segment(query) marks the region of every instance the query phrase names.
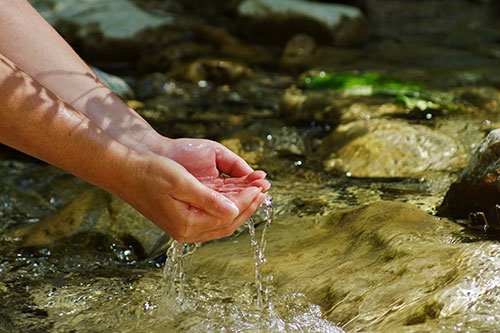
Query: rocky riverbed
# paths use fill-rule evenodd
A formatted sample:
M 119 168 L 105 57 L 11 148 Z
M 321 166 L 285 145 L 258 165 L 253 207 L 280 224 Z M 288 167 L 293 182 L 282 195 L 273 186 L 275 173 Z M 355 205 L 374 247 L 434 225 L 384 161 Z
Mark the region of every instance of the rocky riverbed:
M 16 332 L 175 331 L 304 331 L 327 332 L 356 331 L 499 331 L 500 265 L 499 220 L 495 199 L 499 198 L 497 141 L 500 115 L 500 7 L 493 1 L 429 1 L 360 0 L 316 3 L 296 0 L 191 1 L 125 0 L 31 0 L 38 9 L 125 100 L 163 134 L 172 137 L 206 137 L 223 143 L 256 167 L 266 171 L 271 182 L 275 216 L 267 235 L 266 260 L 261 272 L 269 295 L 264 309 L 255 306 L 254 259 L 249 235 L 244 227 L 230 238 L 204 244 L 185 262 L 185 304 L 177 312 L 163 305 L 164 287 L 162 268 L 168 237 L 121 200 L 62 171 L 4 147 L 0 148 L 0 331 Z M 258 235 L 263 230 L 263 211 L 254 216 Z

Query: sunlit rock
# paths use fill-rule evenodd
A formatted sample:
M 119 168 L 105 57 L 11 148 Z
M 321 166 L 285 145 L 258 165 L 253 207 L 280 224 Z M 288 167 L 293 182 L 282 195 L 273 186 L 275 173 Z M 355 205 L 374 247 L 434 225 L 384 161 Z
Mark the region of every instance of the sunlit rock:
M 460 142 L 446 135 L 421 125 L 410 125 L 402 121 L 375 119 L 377 120 L 357 121 L 340 126 L 323 141 L 319 150 L 319 155 L 324 157 L 324 166 L 326 170 L 347 173 L 356 177 L 414 177 L 423 176 L 426 172 L 458 170 L 466 165 L 467 157 Z
M 263 276 L 272 275 L 272 282 L 266 283 L 279 295 L 294 292 L 304 293 L 309 300 L 321 306 L 323 316 L 347 331 L 396 331 L 425 329 L 431 331 L 447 327 L 464 318 L 476 318 L 481 311 L 486 311 L 484 317 L 488 314 L 489 292 L 496 293 L 498 282 L 492 280 L 494 270 L 500 266 L 496 263 L 486 264 L 490 259 L 485 258 L 490 254 L 498 259 L 498 245 L 474 244 L 463 242 L 459 235 L 463 228 L 445 219 L 438 219 L 409 204 L 389 201 L 381 201 L 361 207 L 330 213 L 319 221 L 312 217 L 289 217 L 276 219 L 268 234 L 265 271 L 261 272 Z M 200 249 L 186 267 L 188 274 L 244 281 L 252 274 L 254 264 L 251 256 L 248 236 L 240 236 L 236 242 L 219 242 L 208 244 Z M 485 321 L 484 327 L 490 327 Z
M 324 44 L 351 45 L 358 43 L 364 39 L 368 33 L 367 23 L 362 13 L 358 8 L 339 4 L 329 4 L 310 1 L 292 0 L 245 0 L 238 6 L 238 13 L 245 21 L 244 34 L 266 41 L 277 41 L 283 43 L 290 37 L 298 33 L 306 33 L 316 38 Z
M 84 193 L 51 216 L 31 227 L 22 231 L 22 247 L 47 247 L 65 238 L 78 237 L 91 233 L 96 234 L 100 233 L 105 238 L 114 240 L 116 244 L 124 244 L 131 245 L 140 256 L 146 256 L 153 248 L 158 240 L 164 233 L 150 221 L 138 213 L 124 201 L 100 189 L 93 189 Z
M 500 130 L 494 130 L 489 133 L 472 156 L 468 165 L 462 172 L 460 176 L 450 187 L 441 205 L 438 209 L 438 212 L 443 215 L 455 218 L 468 218 L 470 213 L 480 213 L 473 221 L 483 225 L 488 228 L 496 229 L 500 229 L 500 214 L 497 205 L 500 205 Z
M 164 34 L 174 29 L 160 29 L 166 25 L 173 26 L 176 22 L 175 18 L 171 15 L 148 12 L 136 6 L 132 1 L 123 0 L 29 0 L 32 4 L 50 24 L 57 28 L 60 32 L 69 42 L 78 46 L 80 52 L 88 58 L 94 58 L 101 59 L 106 58 L 123 60 L 137 55 L 142 48 L 149 43 L 153 42 L 154 36 L 160 33 Z

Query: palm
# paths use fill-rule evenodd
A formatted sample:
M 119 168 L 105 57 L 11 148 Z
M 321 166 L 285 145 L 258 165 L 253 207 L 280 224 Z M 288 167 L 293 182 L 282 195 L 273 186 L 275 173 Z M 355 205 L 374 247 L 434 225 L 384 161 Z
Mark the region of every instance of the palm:
M 260 187 L 265 191 L 271 186 L 265 178 L 265 173 L 261 171 L 253 171 L 242 159 L 222 145 L 213 141 L 198 139 L 176 139 L 169 146 L 167 156 L 181 165 L 201 182 L 211 188 L 228 196 L 249 186 Z

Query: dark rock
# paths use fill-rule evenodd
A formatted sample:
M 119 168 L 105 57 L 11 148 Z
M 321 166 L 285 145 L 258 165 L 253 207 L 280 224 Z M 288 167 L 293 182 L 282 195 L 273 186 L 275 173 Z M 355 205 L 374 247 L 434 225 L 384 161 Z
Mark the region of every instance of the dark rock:
M 138 61 L 137 67 L 140 72 L 167 72 L 175 62 L 186 61 L 191 61 L 197 58 L 209 55 L 213 52 L 213 48 L 208 45 L 201 44 L 190 42 L 185 42 L 172 45 L 155 52 L 151 54 L 147 54 Z
M 474 220 L 480 223 L 488 222 L 487 227 L 494 229 L 500 229 L 500 223 L 497 206 L 500 204 L 500 130 L 495 130 L 490 132 L 472 156 L 468 165 L 462 172 L 460 176 L 450 187 L 442 203 L 438 208 L 438 214 L 455 218 L 468 218 L 470 213 L 474 214 L 479 213 Z M 486 219 L 482 219 L 481 212 Z

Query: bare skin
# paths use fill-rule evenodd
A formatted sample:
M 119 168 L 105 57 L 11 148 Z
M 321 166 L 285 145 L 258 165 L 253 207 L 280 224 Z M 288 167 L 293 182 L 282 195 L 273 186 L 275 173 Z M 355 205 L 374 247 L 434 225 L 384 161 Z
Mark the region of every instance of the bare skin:
M 177 240 L 187 242 L 201 242 L 229 235 L 252 215 L 265 198 L 264 192 L 271 186 L 262 171 L 254 171 L 245 161 L 222 145 L 209 140 L 189 139 L 169 139 L 158 134 L 148 123 L 110 91 L 95 75 L 71 48 L 25 0 L 0 0 L 0 101 L 0 142 L 6 144 L 64 169 L 122 198 Z M 229 178 L 220 178 L 221 173 L 225 173 Z

